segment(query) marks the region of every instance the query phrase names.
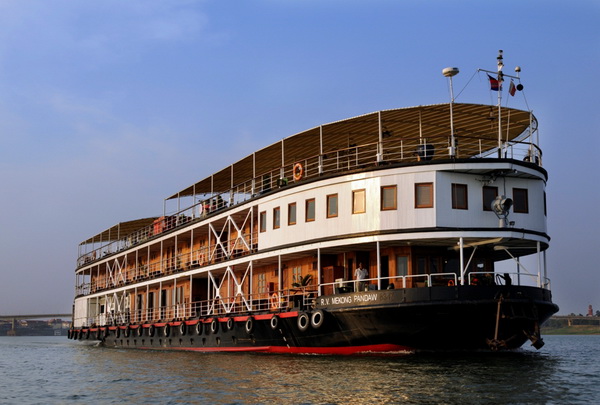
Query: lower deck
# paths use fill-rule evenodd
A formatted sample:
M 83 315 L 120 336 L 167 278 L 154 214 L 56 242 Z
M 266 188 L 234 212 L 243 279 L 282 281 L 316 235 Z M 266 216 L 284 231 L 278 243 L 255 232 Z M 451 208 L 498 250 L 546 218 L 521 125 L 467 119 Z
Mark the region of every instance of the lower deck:
M 520 247 L 523 241 L 494 239 L 485 244 L 469 244 L 462 238 L 441 238 L 431 241 L 431 245 L 413 246 L 395 240 L 354 243 L 348 242 L 342 246 L 321 244 L 319 248 L 301 251 L 292 248 L 277 254 L 253 255 L 202 268 L 163 274 L 153 279 L 118 286 L 91 294 L 78 296 L 75 301 L 74 327 L 98 327 L 118 325 L 176 322 L 208 317 L 227 317 L 268 312 L 281 312 L 296 311 L 314 307 L 320 297 L 331 296 L 333 300 L 345 300 L 349 293 L 398 290 L 407 291 L 417 290 L 424 291 L 441 287 L 511 285 L 549 288 L 549 282 L 545 275 L 545 256 L 537 242 L 538 260 L 534 269 L 528 268 L 520 261 L 512 271 L 499 273 L 495 267 L 496 261 L 511 255 L 504 245 Z M 363 279 L 357 281 L 357 268 L 363 268 L 366 274 Z M 536 242 L 529 242 L 529 251 L 536 248 Z
M 350 354 L 354 353 L 426 350 L 493 350 L 518 348 L 529 339 L 537 349 L 543 345 L 538 327 L 559 309 L 551 301 L 551 292 L 542 288 L 495 284 L 491 285 L 456 286 L 352 292 L 321 296 L 306 307 L 301 305 L 290 310 L 273 309 L 255 313 L 242 313 L 226 316 L 207 316 L 175 321 L 90 327 L 70 330 L 70 337 L 81 340 L 98 340 L 109 346 L 144 349 L 163 349 L 205 351 L 253 351 L 326 354 Z

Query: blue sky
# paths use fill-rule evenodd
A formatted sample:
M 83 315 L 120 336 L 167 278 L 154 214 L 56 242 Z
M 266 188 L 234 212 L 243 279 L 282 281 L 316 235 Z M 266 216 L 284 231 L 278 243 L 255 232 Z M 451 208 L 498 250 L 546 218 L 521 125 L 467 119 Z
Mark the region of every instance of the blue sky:
M 0 313 L 70 311 L 78 242 L 120 221 L 161 214 L 165 197 L 254 151 L 284 137 L 321 124 L 377 110 L 448 102 L 448 87 L 440 69 L 457 65 L 462 71 L 455 79 L 455 94 L 465 86 L 477 68 L 495 69 L 497 50 L 503 48 L 507 73 L 520 64 L 528 103 L 539 121 L 545 168 L 551 173 L 548 188 L 549 230 L 552 240 L 548 258 L 554 298 L 563 313 L 584 313 L 590 303 L 600 310 L 600 276 L 593 252 L 600 248 L 597 174 L 600 130 L 598 67 L 600 63 L 600 1 L 484 1 L 286 0 L 239 1 L 147 0 L 78 2 L 62 0 L 0 0 Z M 476 76 L 456 102 L 493 103 L 483 76 Z M 521 97 L 510 106 L 525 108 Z

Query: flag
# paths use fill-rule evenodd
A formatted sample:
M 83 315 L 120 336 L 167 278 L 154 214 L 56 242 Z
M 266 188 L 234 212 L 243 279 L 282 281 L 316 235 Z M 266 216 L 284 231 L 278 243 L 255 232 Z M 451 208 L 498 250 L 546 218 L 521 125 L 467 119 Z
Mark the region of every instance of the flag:
M 494 78 L 488 74 L 488 77 L 490 82 L 491 90 L 494 91 L 500 91 L 502 90 L 501 86 L 501 82 Z
M 517 89 L 513 82 L 512 78 L 509 86 L 509 90 L 508 91 L 511 96 L 514 96 L 516 92 Z

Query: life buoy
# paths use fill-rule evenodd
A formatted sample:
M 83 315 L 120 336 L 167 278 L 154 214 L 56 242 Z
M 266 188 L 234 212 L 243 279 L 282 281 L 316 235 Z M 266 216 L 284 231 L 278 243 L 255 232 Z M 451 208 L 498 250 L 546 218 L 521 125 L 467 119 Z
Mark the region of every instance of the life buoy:
M 301 163 L 296 163 L 293 167 L 293 175 L 294 181 L 298 181 L 302 179 L 303 175 L 303 167 Z
M 163 336 L 168 337 L 170 333 L 170 326 L 168 323 L 164 325 L 162 332 L 163 332 Z
M 202 333 L 203 324 L 200 320 L 195 326 L 195 331 L 197 335 L 201 335 Z
M 276 315 L 275 315 L 271 318 L 270 323 L 270 325 L 272 330 L 276 330 L 278 327 L 279 321 L 279 317 Z
M 297 322 L 298 329 L 302 332 L 306 331 L 308 328 L 310 324 L 310 319 L 307 313 L 302 312 L 298 315 Z
M 455 283 L 453 279 L 452 279 L 450 280 L 449 280 L 447 285 L 450 286 L 455 286 Z
M 325 316 L 323 311 L 319 309 L 315 311 L 314 311 L 311 316 L 311 326 L 315 329 L 317 329 L 322 326 Z
M 117 327 L 115 331 L 115 335 L 117 339 L 118 338 L 120 337 L 120 331 L 121 331 L 119 327 Z
M 210 331 L 214 334 L 216 334 L 218 331 L 218 323 L 217 319 L 213 319 L 210 326 Z
M 249 334 L 253 332 L 254 325 L 254 321 L 253 317 L 250 316 L 246 321 L 245 326 L 245 332 Z
M 137 329 L 136 330 L 137 337 L 142 337 L 143 333 L 143 329 L 142 325 L 138 325 Z
M 187 331 L 187 324 L 186 326 L 185 322 L 181 322 L 179 326 L 179 335 L 182 336 L 186 335 Z
M 153 337 L 155 334 L 155 329 L 154 325 L 150 325 L 148 328 L 147 333 L 149 337 Z
M 275 310 L 279 308 L 279 304 L 280 302 L 278 293 L 273 293 L 270 299 L 271 309 L 273 309 Z
M 232 330 L 234 326 L 234 322 L 233 318 L 228 318 L 226 324 L 227 331 L 228 330 Z
M 130 330 L 131 332 L 130 325 L 128 325 L 124 330 L 124 335 L 126 338 L 130 336 Z
M 477 286 L 479 283 L 479 282 L 478 278 L 473 278 L 471 282 L 472 287 L 473 286 Z

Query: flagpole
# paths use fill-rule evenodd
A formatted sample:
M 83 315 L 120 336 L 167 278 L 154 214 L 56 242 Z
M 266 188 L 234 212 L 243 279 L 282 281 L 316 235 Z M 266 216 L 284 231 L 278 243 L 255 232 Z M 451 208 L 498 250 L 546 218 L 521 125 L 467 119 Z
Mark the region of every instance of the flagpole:
M 517 79 L 520 83 L 518 85 L 509 91 L 509 95 L 514 96 L 514 91 L 523 91 L 523 86 L 520 82 L 520 76 L 521 69 L 518 65 L 515 69 L 516 76 L 508 75 L 503 73 L 502 70 L 504 66 L 503 61 L 503 51 L 499 49 L 497 60 L 497 71 L 495 72 L 489 70 L 481 69 L 477 69 L 478 72 L 484 72 L 488 73 L 488 77 L 490 82 L 491 90 L 498 91 L 498 105 L 498 157 L 502 159 L 502 152 L 503 148 L 502 137 L 501 108 L 501 103 L 502 95 L 501 93 L 504 77 L 508 77 L 512 79 Z M 497 74 L 497 79 L 495 79 L 490 75 L 495 73 Z M 507 145 L 508 143 L 508 127 L 507 129 Z M 511 79 L 511 86 L 513 86 Z
M 497 76 L 499 88 L 498 89 L 498 157 L 502 159 L 502 143 L 501 120 L 501 100 L 503 75 L 502 71 L 503 65 L 504 67 L 503 60 L 503 51 L 499 49 L 499 53 L 497 59 L 497 65 L 498 67 Z

